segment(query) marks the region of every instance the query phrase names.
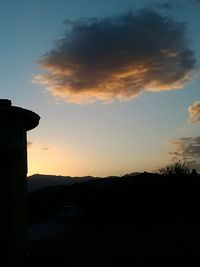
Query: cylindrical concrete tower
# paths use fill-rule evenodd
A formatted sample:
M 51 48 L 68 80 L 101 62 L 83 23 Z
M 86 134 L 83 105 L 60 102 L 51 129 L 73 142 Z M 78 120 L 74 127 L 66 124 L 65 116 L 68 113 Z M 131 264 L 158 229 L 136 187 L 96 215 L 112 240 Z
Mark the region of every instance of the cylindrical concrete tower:
M 31 111 L 23 109 L 19 107 L 12 106 L 11 101 L 6 99 L 0 99 L 0 242 L 3 258 L 10 260 L 20 259 L 26 256 L 27 252 L 27 191 L 26 187 L 27 179 L 27 145 L 26 132 L 36 127 L 39 123 L 40 117 L 35 113 Z

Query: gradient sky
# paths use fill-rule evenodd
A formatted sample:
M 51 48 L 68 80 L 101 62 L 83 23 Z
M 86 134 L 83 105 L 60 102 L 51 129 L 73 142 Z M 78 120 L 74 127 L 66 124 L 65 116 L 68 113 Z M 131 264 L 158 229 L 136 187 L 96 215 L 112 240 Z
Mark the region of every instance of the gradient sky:
M 200 56 L 200 1 L 196 0 L 169 1 L 97 0 L 0 0 L 0 30 L 1 34 L 0 53 L 0 88 L 1 98 L 7 98 L 12 100 L 13 105 L 23 107 L 37 112 L 41 117 L 40 126 L 28 133 L 28 155 L 29 175 L 36 173 L 77 176 L 90 175 L 97 176 L 120 175 L 136 171 L 151 171 L 156 170 L 174 158 L 183 159 L 191 162 L 191 166 L 200 167 L 200 78 L 199 74 Z M 155 29 L 151 29 L 143 25 L 148 21 L 154 21 Z M 160 24 L 165 18 L 169 21 L 160 28 Z M 155 41 L 149 43 L 150 37 L 155 35 Z M 166 42 L 166 31 L 169 36 Z M 131 27 L 132 23 L 137 26 Z

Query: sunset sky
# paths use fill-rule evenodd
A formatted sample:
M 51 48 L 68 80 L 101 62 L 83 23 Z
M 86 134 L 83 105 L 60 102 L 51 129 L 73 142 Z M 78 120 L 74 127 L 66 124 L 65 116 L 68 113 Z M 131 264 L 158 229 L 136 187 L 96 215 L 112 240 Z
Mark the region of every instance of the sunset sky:
M 144 0 L 0 0 L 0 30 L 1 34 L 0 51 L 0 88 L 1 98 L 9 98 L 15 106 L 20 106 L 34 111 L 42 117 L 39 126 L 28 133 L 28 157 L 29 175 L 36 173 L 77 176 L 91 175 L 96 176 L 121 175 L 132 172 L 156 170 L 174 159 L 179 159 L 190 162 L 191 167 L 200 170 L 200 4 L 199 0 L 176 0 L 172 1 Z

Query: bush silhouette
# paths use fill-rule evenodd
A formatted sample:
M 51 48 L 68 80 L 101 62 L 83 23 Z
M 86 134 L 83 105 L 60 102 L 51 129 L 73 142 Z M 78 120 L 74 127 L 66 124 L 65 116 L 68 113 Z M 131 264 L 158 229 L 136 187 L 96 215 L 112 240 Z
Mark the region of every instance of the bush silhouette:
M 159 174 L 163 175 L 164 176 L 185 176 L 190 175 L 191 171 L 191 170 L 188 164 L 187 163 L 178 161 L 179 162 L 175 162 L 171 163 L 164 167 L 160 169 L 159 170 Z

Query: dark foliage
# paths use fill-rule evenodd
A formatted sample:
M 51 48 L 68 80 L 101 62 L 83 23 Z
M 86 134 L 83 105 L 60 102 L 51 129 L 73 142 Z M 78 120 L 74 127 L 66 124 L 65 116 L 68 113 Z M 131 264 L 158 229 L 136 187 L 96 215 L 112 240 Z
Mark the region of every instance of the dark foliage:
M 188 163 L 177 161 L 179 162 L 174 162 L 160 169 L 159 172 L 161 175 L 168 176 L 186 176 L 190 175 L 191 171 L 190 166 L 189 168 L 189 164 L 186 164 Z

